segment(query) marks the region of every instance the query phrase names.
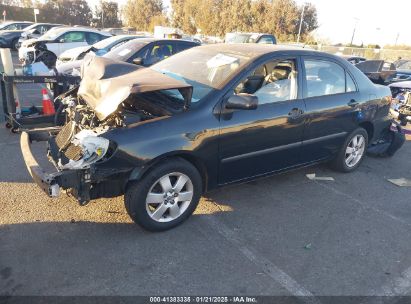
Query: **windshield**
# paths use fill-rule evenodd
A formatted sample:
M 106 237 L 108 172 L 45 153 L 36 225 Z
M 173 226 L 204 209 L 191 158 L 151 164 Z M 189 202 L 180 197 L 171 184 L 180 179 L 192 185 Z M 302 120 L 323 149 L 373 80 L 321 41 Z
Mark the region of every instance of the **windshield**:
M 54 28 L 53 28 L 48 31 L 38 39 L 42 40 L 53 40 L 55 39 L 61 34 L 67 30 L 67 28 L 63 28 L 58 27 Z
M 127 37 L 121 36 L 113 36 L 106 39 L 100 41 L 94 44 L 93 47 L 98 50 L 104 49 L 110 46 L 110 45 L 122 40 L 127 39 Z
M 408 60 L 404 61 L 406 60 L 399 62 L 398 62 L 396 66 L 397 69 L 410 70 L 411 70 L 411 61 Z
M 193 90 L 192 103 L 199 101 L 214 89 L 219 88 L 224 82 L 233 77 L 234 74 L 248 62 L 250 58 L 242 55 L 225 52 L 221 52 L 215 48 L 211 50 L 207 48 L 196 47 L 185 51 L 170 57 L 152 66 L 151 68 L 168 76 L 184 82 L 193 86 Z
M 148 42 L 141 41 L 137 40 L 132 40 L 113 49 L 109 52 L 102 57 L 104 57 L 116 60 L 122 61 L 126 61 L 134 54 L 148 44 Z
M 253 43 L 256 41 L 257 37 L 257 35 L 249 34 L 235 34 L 230 36 L 226 39 L 228 44 L 229 43 Z

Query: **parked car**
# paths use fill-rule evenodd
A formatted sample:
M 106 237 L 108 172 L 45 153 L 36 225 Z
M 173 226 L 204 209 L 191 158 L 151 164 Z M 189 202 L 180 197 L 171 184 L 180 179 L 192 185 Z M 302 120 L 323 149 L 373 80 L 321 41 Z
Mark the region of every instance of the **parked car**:
M 269 44 L 276 44 L 277 42 L 275 36 L 271 34 L 257 33 L 242 33 L 238 32 L 236 33 L 227 33 L 226 35 L 225 42 L 228 43 L 250 43 Z
M 364 62 L 368 59 L 365 58 L 360 56 L 348 55 L 341 55 L 342 59 L 343 58 L 352 64 L 355 65 L 359 63 Z
M 0 24 L 0 31 L 5 30 L 22 30 L 29 26 L 29 25 L 33 24 L 33 22 L 23 21 L 9 21 Z
M 362 71 L 370 80 L 377 84 L 386 85 L 390 83 L 395 79 L 397 71 L 394 64 L 383 60 L 369 60 L 356 64 L 356 67 Z
M 411 120 L 411 81 L 399 81 L 401 82 L 396 82 L 389 85 L 391 90 L 393 99 L 392 106 L 392 112 L 393 116 L 399 120 L 402 126 L 406 126 Z
M 23 42 L 24 41 L 29 39 L 38 38 L 44 34 L 49 30 L 52 28 L 56 27 L 63 26 L 62 24 L 40 23 L 35 23 L 25 28 L 20 37 L 16 46 L 19 48 Z
M 195 209 L 203 193 L 221 186 L 241 182 L 321 162 L 330 162 L 335 169 L 344 172 L 351 172 L 358 168 L 365 155 L 368 146 L 378 140 L 381 133 L 389 131 L 391 120 L 388 115 L 391 98 L 390 88 L 373 84 L 366 76 L 348 62 L 334 55 L 301 49 L 252 44 L 220 44 L 195 47 L 170 57 L 148 68 L 112 60 L 104 57 L 92 57 L 83 65 L 81 85 L 66 96 L 68 123 L 60 130 L 52 129 L 22 133 L 21 144 L 24 160 L 35 182 L 50 196 L 58 196 L 60 188 L 68 190 L 83 205 L 92 199 L 125 195 L 126 210 L 132 219 L 146 229 L 154 231 L 166 230 L 178 225 L 188 218 Z M 39 166 L 30 149 L 30 141 L 48 140 L 48 154 L 59 171 L 48 174 Z
M 139 38 L 127 42 L 113 49 L 102 57 L 145 66 L 149 66 L 179 52 L 199 45 L 198 43 L 183 40 L 169 39 Z M 80 68 L 82 64 L 83 60 L 77 60 L 71 62 L 60 64 L 56 68 L 58 74 L 76 75 L 80 75 Z
M 71 27 L 58 27 L 50 30 L 38 39 L 31 39 L 24 41 L 19 49 L 19 57 L 20 61 L 27 63 L 40 62 L 44 62 L 46 66 L 50 68 L 54 67 L 58 56 L 67 50 L 77 47 L 91 45 L 99 41 L 110 37 L 111 35 L 91 28 Z
M 32 24 L 31 22 L 9 22 L 7 23 L 1 25 L 3 26 L 0 26 L 0 47 L 3 48 L 10 48 L 15 50 L 17 49 L 17 45 L 20 37 L 23 32 L 23 30 Z
M 394 64 L 397 70 L 395 78 L 391 81 L 393 82 L 406 81 L 411 81 L 411 60 L 403 59 L 401 59 L 394 62 Z
M 102 56 L 109 52 L 112 49 L 122 44 L 134 39 L 139 38 L 144 38 L 144 37 L 133 35 L 120 35 L 114 36 L 100 41 L 92 45 L 74 48 L 66 51 L 61 54 L 57 59 L 56 66 L 60 65 L 60 64 L 74 61 L 83 59 L 85 55 L 91 52 L 98 56 Z

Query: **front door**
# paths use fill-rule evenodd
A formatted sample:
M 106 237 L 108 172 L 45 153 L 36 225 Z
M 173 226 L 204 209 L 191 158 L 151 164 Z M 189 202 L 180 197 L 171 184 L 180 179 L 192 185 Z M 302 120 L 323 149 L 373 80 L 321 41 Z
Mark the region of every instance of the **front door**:
M 220 120 L 219 169 L 219 184 L 224 184 L 266 174 L 294 166 L 300 163 L 300 155 L 304 126 L 303 115 L 305 107 L 301 95 L 301 77 L 298 71 L 298 58 L 274 58 L 255 68 L 252 72 L 233 88 L 228 95 L 244 93 L 258 96 L 258 107 L 254 110 L 226 110 L 223 103 Z

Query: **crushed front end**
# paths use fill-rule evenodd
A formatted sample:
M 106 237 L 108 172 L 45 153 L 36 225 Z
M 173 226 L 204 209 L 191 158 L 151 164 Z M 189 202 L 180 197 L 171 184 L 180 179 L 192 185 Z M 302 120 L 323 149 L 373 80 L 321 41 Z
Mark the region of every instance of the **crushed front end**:
M 171 116 L 175 113 L 186 109 L 192 93 L 191 86 L 157 72 L 121 62 L 115 62 L 104 58 L 96 57 L 82 67 L 83 75 L 80 86 L 66 93 L 62 99 L 66 121 L 63 127 L 40 129 L 23 132 L 21 138 L 21 147 L 26 165 L 35 182 L 51 197 L 59 196 L 60 189 L 67 190 L 83 205 L 93 199 L 123 195 L 127 183 L 133 170 L 141 168 L 147 160 L 137 155 L 131 156 L 127 146 L 136 144 L 133 136 L 121 137 L 122 132 L 136 129 L 150 120 L 154 122 Z M 47 156 L 58 172 L 47 173 L 39 165 L 32 154 L 31 141 L 47 141 Z M 179 90 L 185 98 L 176 109 L 176 102 L 168 95 L 160 92 L 169 89 Z M 118 145 L 120 138 L 123 144 Z

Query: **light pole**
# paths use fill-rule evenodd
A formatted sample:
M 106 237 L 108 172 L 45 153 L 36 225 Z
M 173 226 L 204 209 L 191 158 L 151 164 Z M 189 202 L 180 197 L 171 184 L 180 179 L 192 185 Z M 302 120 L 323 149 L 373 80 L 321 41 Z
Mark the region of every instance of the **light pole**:
M 395 46 L 397 46 L 399 37 L 400 35 L 400 34 L 398 31 L 395 41 Z
M 353 18 L 355 19 L 355 23 L 352 36 L 350 46 L 354 45 L 353 44 L 354 39 L 357 25 L 359 20 L 359 18 Z
M 101 20 L 102 28 L 104 28 L 104 2 L 105 1 L 101 0 L 101 11 L 102 15 L 101 16 Z
M 299 29 L 297 39 L 297 44 L 299 43 L 300 39 L 300 38 L 302 27 L 303 20 L 304 16 L 305 8 L 306 4 L 304 4 L 303 7 L 300 19 Z

